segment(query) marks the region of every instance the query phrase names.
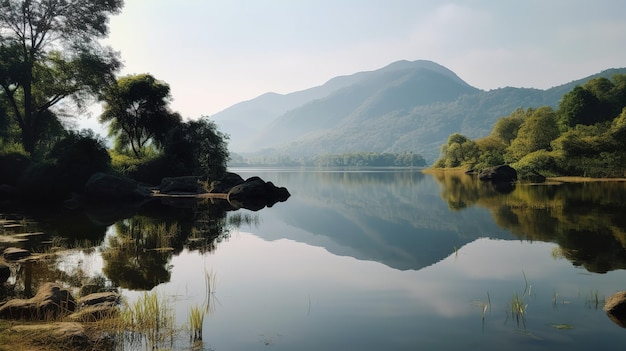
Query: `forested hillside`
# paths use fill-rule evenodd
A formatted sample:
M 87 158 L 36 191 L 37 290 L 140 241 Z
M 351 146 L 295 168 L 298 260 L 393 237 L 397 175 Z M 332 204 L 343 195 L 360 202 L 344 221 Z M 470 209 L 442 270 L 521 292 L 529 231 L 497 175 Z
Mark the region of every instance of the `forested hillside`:
M 430 164 L 438 158 L 441 145 L 445 144 L 449 135 L 459 133 L 471 138 L 479 138 L 488 135 L 498 119 L 520 108 L 535 108 L 549 106 L 556 109 L 562 96 L 576 86 L 596 77 L 610 78 L 614 73 L 626 73 L 626 69 L 612 69 L 546 90 L 508 87 L 487 91 L 472 87 L 447 68 L 430 61 L 399 61 L 379 70 L 334 78 L 322 86 L 285 95 L 265 94 L 256 99 L 240 103 L 212 117 L 224 132 L 230 135 L 229 150 L 244 154 L 245 159 L 286 159 L 295 160 L 310 159 L 320 155 L 368 152 L 385 153 L 413 152 L 422 155 Z
M 594 78 L 582 85 L 577 85 L 562 97 L 557 109 L 547 106 L 537 108 L 517 109 L 507 116 L 497 120 L 489 135 L 474 141 L 463 134 L 455 133 L 449 136 L 447 143 L 442 146 L 440 159 L 436 162 L 435 167 L 463 167 L 477 170 L 501 164 L 509 164 L 519 172 L 522 179 L 534 180 L 537 176 L 556 175 L 605 177 L 626 177 L 626 74 L 615 74 L 611 79 L 603 78 Z

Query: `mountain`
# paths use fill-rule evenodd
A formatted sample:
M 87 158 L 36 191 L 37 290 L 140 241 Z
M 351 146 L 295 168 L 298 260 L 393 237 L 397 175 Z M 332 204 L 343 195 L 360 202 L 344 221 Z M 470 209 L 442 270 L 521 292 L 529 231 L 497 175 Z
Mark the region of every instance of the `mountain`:
M 433 162 L 438 156 L 440 147 L 452 133 L 458 132 L 472 138 L 487 136 L 496 120 L 509 114 L 517 108 L 537 107 L 547 105 L 556 108 L 561 97 L 576 86 L 596 77 L 610 77 L 617 73 L 626 73 L 626 69 L 612 69 L 546 90 L 509 87 L 486 91 L 471 86 L 450 70 L 434 62 L 420 60 L 416 61 L 399 61 L 377 70 L 333 78 L 321 86 L 284 95 L 269 93 L 235 105 L 213 116 L 220 129 L 231 136 L 230 151 L 259 156 L 273 154 L 285 155 L 296 158 L 332 153 L 365 152 L 416 152 Z

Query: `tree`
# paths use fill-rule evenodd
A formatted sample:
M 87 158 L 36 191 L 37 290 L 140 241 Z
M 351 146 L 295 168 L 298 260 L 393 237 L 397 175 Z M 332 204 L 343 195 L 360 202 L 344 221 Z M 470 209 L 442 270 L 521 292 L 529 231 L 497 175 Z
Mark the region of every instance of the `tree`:
M 105 102 L 104 110 L 100 118 L 100 122 L 110 122 L 109 129 L 109 136 L 116 137 L 116 148 L 130 148 L 133 154 L 138 158 L 142 156 L 144 146 L 153 145 L 157 147 L 163 147 L 170 131 L 180 125 L 182 119 L 178 114 L 170 112 L 168 105 L 171 99 L 169 86 L 163 82 L 159 81 L 149 74 L 123 76 L 117 82 L 106 89 L 103 98 Z
M 534 110 L 531 107 L 526 110 L 519 108 L 516 110 L 507 117 L 504 117 L 497 120 L 492 130 L 491 135 L 498 138 L 502 140 L 505 144 L 510 145 L 511 141 L 516 138 L 518 130 L 520 126 L 526 118 L 532 114 Z
M 458 167 L 464 165 L 468 165 L 472 166 L 476 163 L 479 156 L 479 150 L 477 144 L 462 134 L 454 133 L 449 136 L 447 143 L 442 146 L 441 151 L 441 159 L 436 162 L 436 165 L 442 165 L 445 167 Z
M 516 137 L 508 148 L 505 156 L 505 160 L 512 163 L 518 161 L 527 154 L 543 149 L 550 151 L 550 142 L 559 136 L 559 131 L 556 122 L 555 112 L 549 106 L 543 106 L 534 111 L 532 115 L 522 123 Z
M 123 0 L 0 0 L 0 75 L 1 99 L 6 99 L 12 118 L 20 129 L 23 147 L 28 153 L 33 153 L 45 130 L 45 126 L 51 124 L 49 120 L 58 118 L 61 112 L 58 107 L 54 113 L 50 110 L 70 96 L 79 108 L 87 98 L 99 94 L 100 89 L 114 80 L 114 74 L 121 65 L 116 55 L 110 48 L 102 47 L 97 40 L 105 37 L 108 31 L 108 17 L 119 12 L 123 4 Z
M 208 179 L 218 179 L 226 170 L 226 165 L 229 155 L 226 141 L 228 137 L 217 130 L 217 126 L 205 116 L 197 120 L 191 120 L 181 124 L 175 129 L 170 134 L 164 150 L 165 157 L 169 159 L 171 164 L 178 163 L 185 173 L 204 177 Z

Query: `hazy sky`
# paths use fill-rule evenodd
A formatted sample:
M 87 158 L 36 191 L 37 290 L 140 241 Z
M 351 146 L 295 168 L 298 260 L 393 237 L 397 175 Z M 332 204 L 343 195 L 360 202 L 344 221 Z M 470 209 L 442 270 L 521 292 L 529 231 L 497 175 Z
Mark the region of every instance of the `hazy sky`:
M 547 88 L 587 76 L 605 69 L 626 66 L 626 0 L 526 0 L 522 1 L 478 0 L 452 1 L 426 0 L 127 0 L 122 13 L 111 18 L 108 44 L 121 53 L 125 66 L 121 74 L 149 73 L 169 84 L 173 98 L 172 108 L 187 118 L 211 115 L 239 102 L 256 97 L 266 92 L 288 93 L 320 85 L 336 76 L 377 69 L 397 60 L 431 60 L 449 68 L 471 85 L 487 90 L 505 86 Z

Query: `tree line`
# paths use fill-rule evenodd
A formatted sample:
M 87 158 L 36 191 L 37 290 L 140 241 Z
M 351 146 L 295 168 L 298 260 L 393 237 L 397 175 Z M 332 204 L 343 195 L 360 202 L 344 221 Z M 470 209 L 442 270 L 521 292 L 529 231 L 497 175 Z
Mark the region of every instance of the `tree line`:
M 49 187 L 46 193 L 52 196 L 77 190 L 91 174 L 98 171 L 118 173 L 153 184 L 166 176 L 197 175 L 207 178 L 217 177 L 224 172 L 228 158 L 227 139 L 207 117 L 186 121 L 168 107 L 171 100 L 169 85 L 148 74 L 139 74 L 118 78 L 117 73 L 122 66 L 119 54 L 99 41 L 108 35 L 108 18 L 122 10 L 123 0 L 0 0 L 0 167 L 0 184 L 18 185 L 29 190 L 45 184 Z M 109 136 L 114 140 L 112 148 L 90 131 L 73 131 L 67 126 L 86 112 L 86 108 L 94 103 L 101 103 L 104 109 L 99 121 L 109 125 Z
M 421 155 L 412 153 L 375 153 L 371 152 L 367 153 L 356 153 L 334 154 L 315 157 L 310 161 L 312 165 L 319 167 L 405 167 L 426 167 L 426 161 Z
M 258 157 L 253 159 L 245 159 L 240 155 L 234 154 L 229 162 L 231 166 L 274 166 L 297 167 L 427 167 L 426 160 L 419 154 L 411 152 L 393 153 L 359 152 L 361 153 L 328 154 L 312 157 L 295 159 L 283 154 L 276 154 L 271 156 Z
M 452 134 L 441 148 L 441 156 L 433 166 L 438 168 L 463 167 L 476 170 L 507 163 L 517 170 L 522 179 L 529 178 L 536 172 L 549 176 L 625 177 L 626 168 L 626 74 L 616 74 L 611 79 L 603 78 L 595 78 L 565 94 L 556 110 L 547 106 L 536 108 L 519 108 L 507 116 L 499 119 L 488 136 L 473 141 L 460 133 Z

